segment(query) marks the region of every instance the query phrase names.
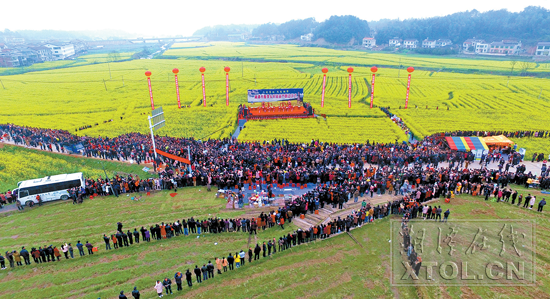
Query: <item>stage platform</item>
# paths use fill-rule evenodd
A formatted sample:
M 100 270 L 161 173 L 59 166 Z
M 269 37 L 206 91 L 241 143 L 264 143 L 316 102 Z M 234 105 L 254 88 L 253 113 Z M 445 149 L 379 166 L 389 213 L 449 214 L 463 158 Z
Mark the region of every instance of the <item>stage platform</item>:
M 314 115 L 309 113 L 309 112 L 305 107 L 301 106 L 292 106 L 290 107 L 286 106 L 284 107 L 249 107 L 247 110 L 247 114 L 243 117 L 249 120 L 276 119 L 293 118 L 305 118 L 314 117 Z

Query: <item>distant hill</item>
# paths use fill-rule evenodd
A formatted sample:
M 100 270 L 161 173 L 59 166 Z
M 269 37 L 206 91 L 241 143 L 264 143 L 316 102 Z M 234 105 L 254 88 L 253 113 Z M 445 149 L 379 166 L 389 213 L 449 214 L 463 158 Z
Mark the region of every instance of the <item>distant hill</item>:
M 368 23 L 376 32 L 377 43 L 388 43 L 389 39 L 396 37 L 403 39 L 415 38 L 419 40 L 428 39 L 449 39 L 456 44 L 460 44 L 465 40 L 473 37 L 490 41 L 506 39 L 516 39 L 521 41 L 525 44 L 533 44 L 540 40 L 550 41 L 550 10 L 540 7 L 531 6 L 518 13 L 505 10 L 494 10 L 481 13 L 476 10 L 455 13 L 446 16 L 421 19 L 391 20 L 386 19 Z

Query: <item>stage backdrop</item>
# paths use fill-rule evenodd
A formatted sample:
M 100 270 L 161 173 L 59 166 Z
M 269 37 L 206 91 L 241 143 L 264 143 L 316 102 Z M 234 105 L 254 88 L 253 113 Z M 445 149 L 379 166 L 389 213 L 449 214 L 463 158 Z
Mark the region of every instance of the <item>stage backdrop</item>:
M 269 102 L 283 101 L 296 100 L 303 100 L 303 88 L 296 88 L 294 89 L 264 89 L 248 90 L 248 103 Z

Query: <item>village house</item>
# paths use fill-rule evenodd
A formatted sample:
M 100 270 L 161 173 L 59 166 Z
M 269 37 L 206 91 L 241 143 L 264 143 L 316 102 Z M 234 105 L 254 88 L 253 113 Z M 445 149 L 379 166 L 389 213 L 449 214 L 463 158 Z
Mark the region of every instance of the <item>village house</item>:
M 475 39 L 468 39 L 467 40 L 463 42 L 463 50 L 466 52 L 472 52 L 476 51 L 476 45 L 479 44 L 485 44 L 485 41 L 480 39 Z
M 535 56 L 546 56 L 550 57 L 550 42 L 539 42 L 537 45 L 535 53 Z
M 398 38 L 394 38 L 389 40 L 389 46 L 392 47 L 400 47 L 402 42 L 402 40 Z
M 427 39 L 423 40 L 422 45 L 423 48 L 435 48 L 436 46 L 436 40 L 432 40 Z
M 493 42 L 490 44 L 489 53 L 496 54 L 515 55 L 519 54 L 522 45 L 521 42 L 516 41 L 512 40 L 504 40 L 500 42 Z
M 44 46 L 51 49 L 53 56 L 54 60 L 63 60 L 67 58 L 75 55 L 75 49 L 73 44 L 51 43 L 45 43 Z
M 416 39 L 405 39 L 403 43 L 404 47 L 409 49 L 413 49 L 417 48 L 419 41 Z
M 368 48 L 372 48 L 376 46 L 376 39 L 369 37 L 364 37 L 363 40 L 362 44 L 363 46 Z

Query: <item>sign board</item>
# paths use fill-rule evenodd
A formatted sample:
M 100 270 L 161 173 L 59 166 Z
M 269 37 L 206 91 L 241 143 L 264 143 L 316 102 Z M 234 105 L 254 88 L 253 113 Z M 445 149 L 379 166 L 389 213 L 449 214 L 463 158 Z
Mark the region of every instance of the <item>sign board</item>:
M 526 150 L 525 148 L 520 148 L 518 152 L 519 152 L 520 156 L 521 154 L 523 158 L 524 156 L 525 158 Z
M 269 102 L 285 101 L 296 100 L 303 100 L 304 93 L 303 92 L 303 88 L 295 88 L 293 89 L 264 89 L 248 90 L 248 103 Z
M 165 126 L 165 122 L 164 113 L 162 107 L 156 108 L 158 109 L 153 110 L 151 119 L 153 128 L 156 130 L 157 130 Z
M 147 167 L 143 167 L 142 171 L 143 170 L 145 172 L 149 172 L 150 168 Z

